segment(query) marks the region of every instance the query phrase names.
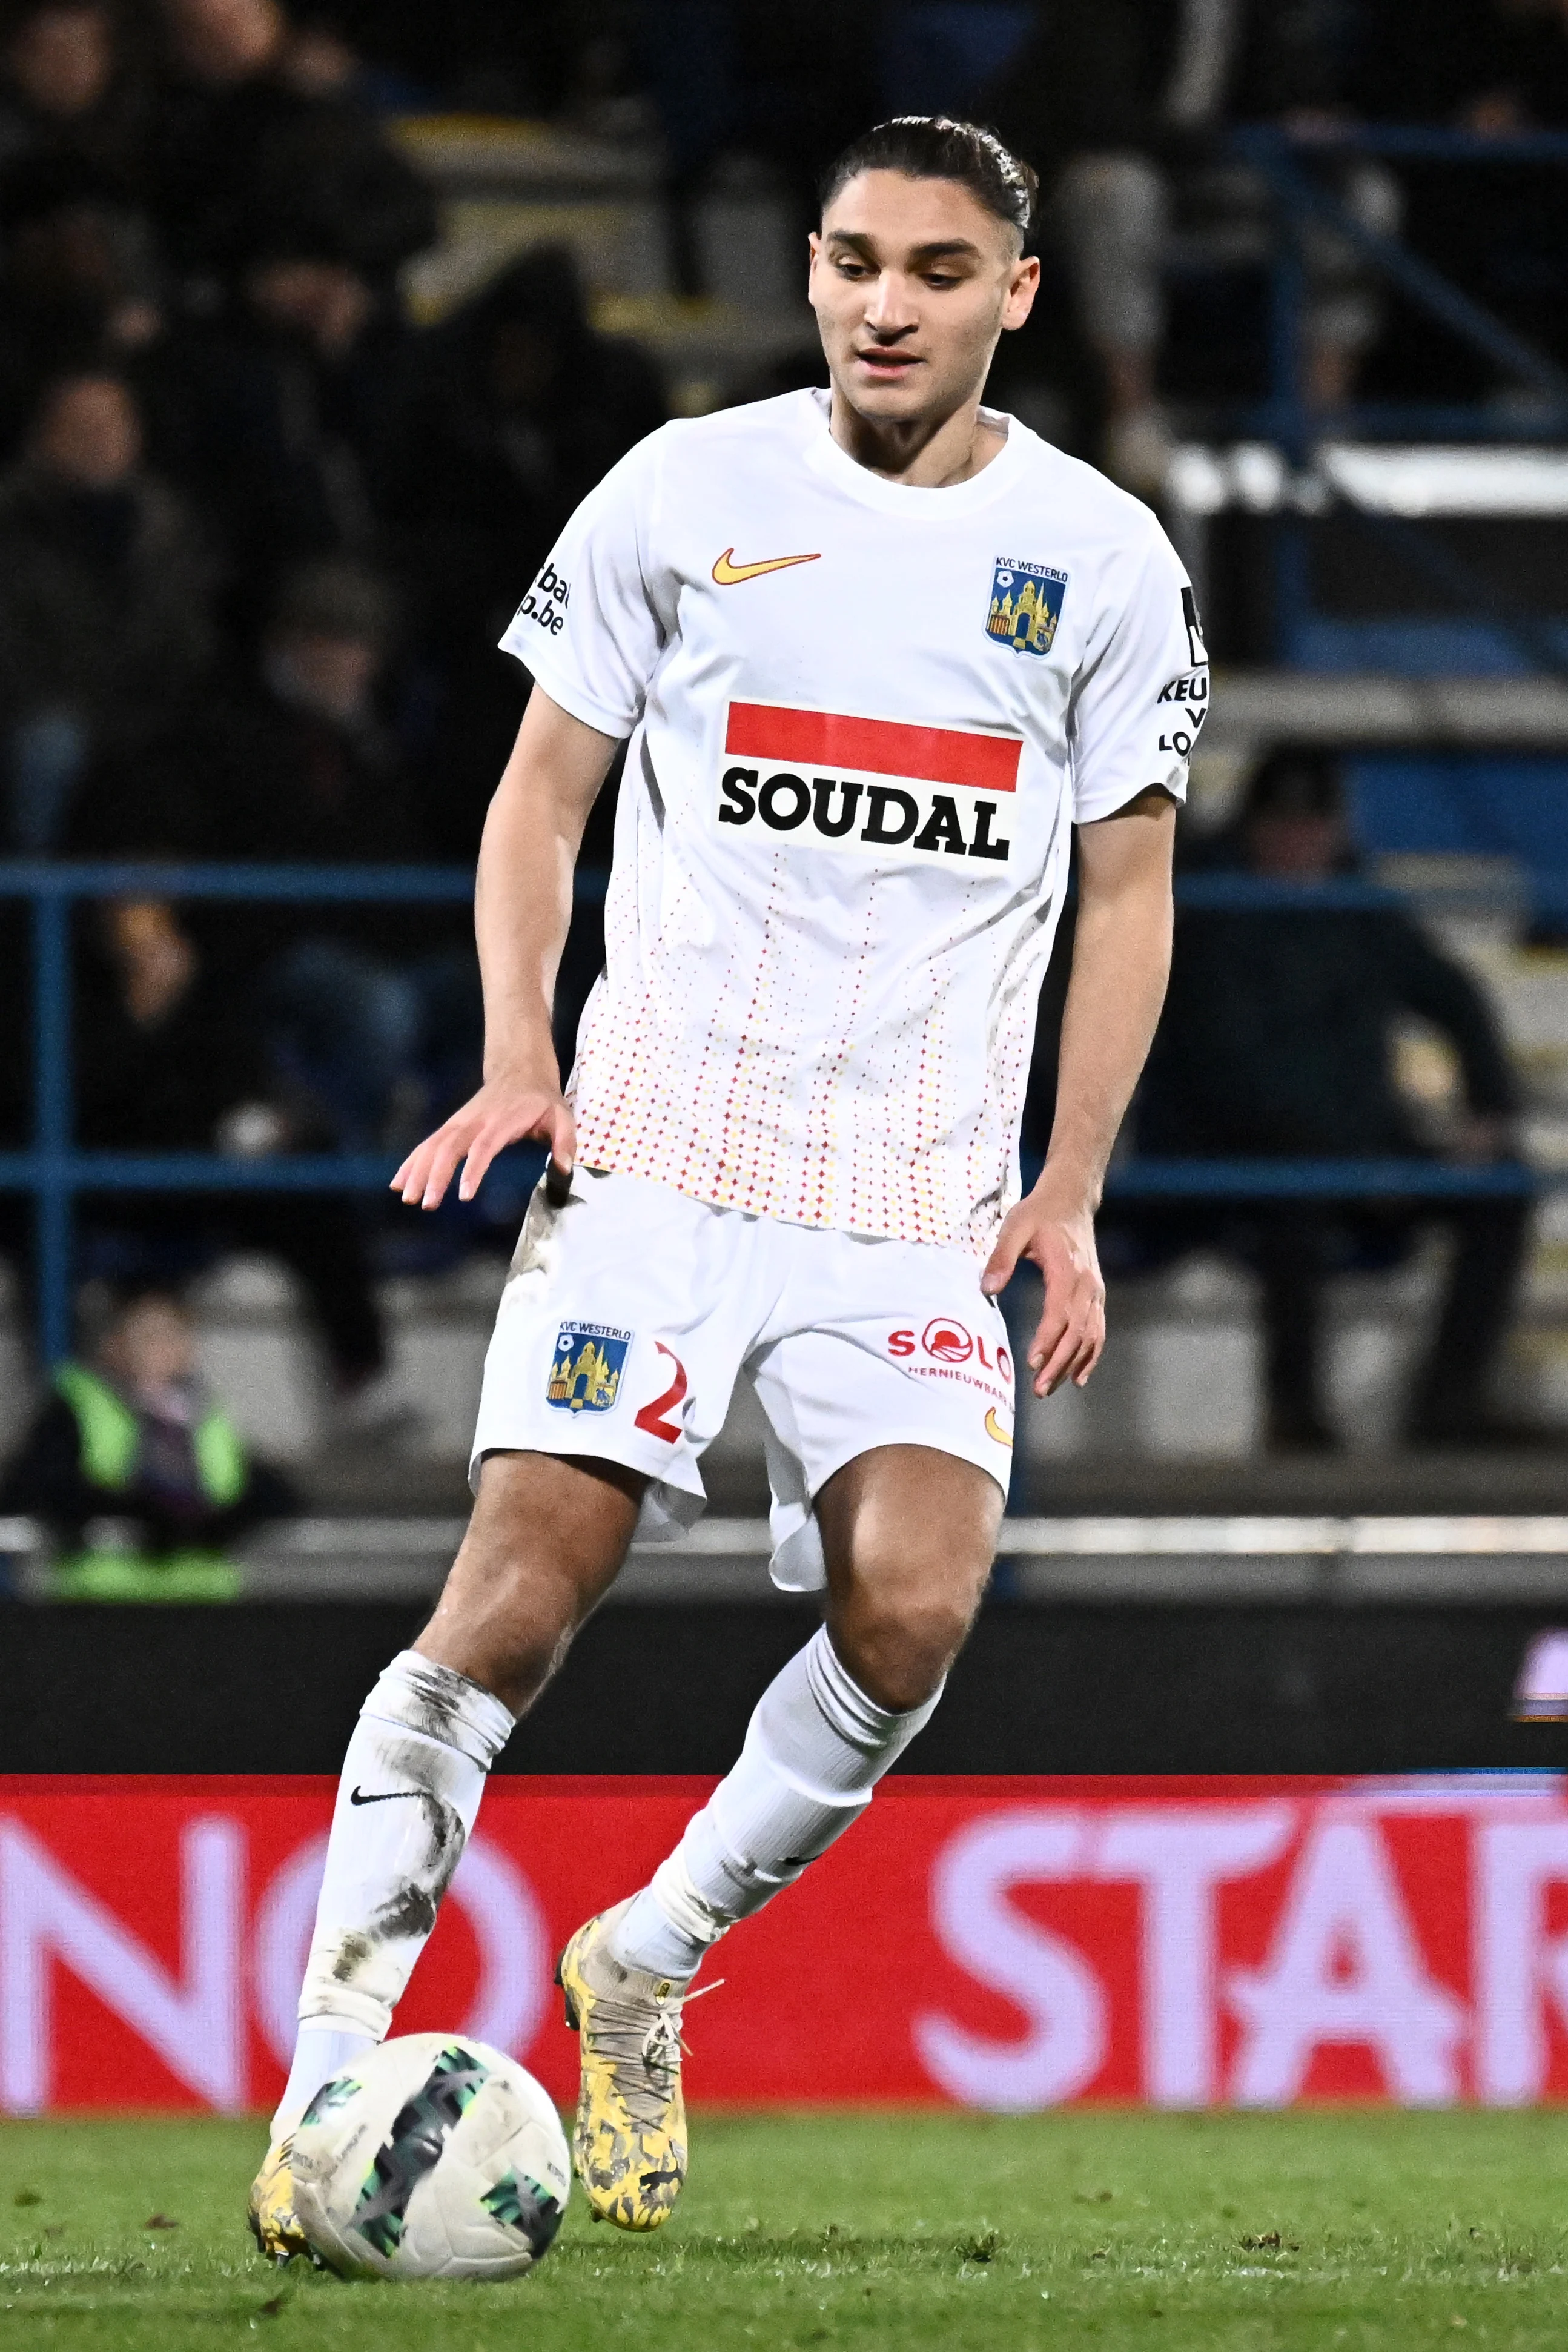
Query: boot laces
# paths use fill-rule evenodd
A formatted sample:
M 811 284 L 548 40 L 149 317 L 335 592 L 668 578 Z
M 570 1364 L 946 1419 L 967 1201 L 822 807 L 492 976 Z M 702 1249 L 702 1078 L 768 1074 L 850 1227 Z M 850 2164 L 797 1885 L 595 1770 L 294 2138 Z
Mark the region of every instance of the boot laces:
M 678 2068 L 682 2052 L 685 2046 L 675 2021 L 666 2012 L 662 2011 L 648 2029 L 642 2044 L 643 2062 L 650 2072 L 673 2075 Z
M 589 2031 L 594 2053 L 610 2067 L 627 2110 L 639 2125 L 661 2125 L 685 2045 L 680 2029 L 684 2002 L 717 1989 L 724 1979 L 716 1979 L 695 1993 L 674 1996 L 660 2000 L 601 1993 L 594 1999 Z

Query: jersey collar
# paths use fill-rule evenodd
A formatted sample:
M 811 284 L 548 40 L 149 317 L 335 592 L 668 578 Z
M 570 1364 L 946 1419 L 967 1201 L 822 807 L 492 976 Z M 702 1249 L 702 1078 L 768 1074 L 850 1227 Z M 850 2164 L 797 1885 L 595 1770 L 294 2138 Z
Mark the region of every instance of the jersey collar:
M 853 460 L 834 440 L 829 428 L 829 393 L 818 390 L 808 393 L 815 423 L 806 445 L 806 463 L 836 488 L 862 504 L 907 520 L 956 520 L 996 503 L 1015 483 L 1023 461 L 1025 428 L 1005 413 L 981 408 L 983 418 L 1007 430 L 1004 448 L 979 473 L 960 483 L 936 488 L 915 487 L 891 482 Z

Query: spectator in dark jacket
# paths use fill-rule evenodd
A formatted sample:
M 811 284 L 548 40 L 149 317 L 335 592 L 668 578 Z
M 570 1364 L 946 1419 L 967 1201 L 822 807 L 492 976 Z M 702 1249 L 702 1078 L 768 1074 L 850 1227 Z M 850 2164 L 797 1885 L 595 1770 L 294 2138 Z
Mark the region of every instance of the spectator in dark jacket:
M 181 912 L 162 901 L 128 899 L 106 908 L 88 934 L 78 979 L 78 1137 L 86 1147 L 141 1151 L 229 1150 L 254 1157 L 283 1148 L 292 1139 L 289 1120 L 274 1107 L 260 1028 L 245 996 L 210 969 Z M 157 1250 L 248 1246 L 277 1257 L 293 1270 L 308 1295 L 326 1346 L 339 1395 L 350 1400 L 367 1389 L 384 1363 L 384 1347 L 359 1222 L 352 1205 L 334 1197 L 262 1192 L 212 1195 L 140 1194 L 84 1201 L 84 1222 Z
M 1462 1073 L 1464 1108 L 1442 1156 L 1480 1168 L 1510 1160 L 1520 1093 L 1490 1011 L 1474 981 L 1394 907 L 1328 910 L 1275 905 L 1255 910 L 1186 912 L 1180 919 L 1170 995 L 1142 1094 L 1136 1124 L 1140 1151 L 1155 1156 L 1361 1160 L 1431 1158 L 1439 1147 L 1424 1131 L 1393 1078 L 1394 1026 L 1400 1014 L 1416 1014 L 1449 1041 Z M 1326 1276 L 1362 1247 L 1388 1259 L 1420 1224 L 1444 1224 L 1455 1239 L 1446 1294 L 1427 1356 L 1416 1379 L 1409 1435 L 1418 1443 L 1477 1443 L 1521 1433 L 1492 1414 L 1488 1387 L 1510 1320 L 1529 1220 L 1523 1199 L 1474 1197 L 1381 1207 L 1302 1201 L 1258 1205 L 1226 1232 L 1253 1256 L 1263 1285 L 1270 1436 L 1275 1445 L 1314 1448 L 1333 1443 L 1322 1400 L 1322 1299 Z M 1220 857 L 1260 877 L 1295 884 L 1326 881 L 1352 862 L 1337 763 L 1319 755 L 1280 753 L 1261 767 Z M 1149 1234 L 1176 1230 L 1165 1218 L 1143 1221 Z
M 42 389 L 59 375 L 104 366 L 133 368 L 163 330 L 163 275 L 148 221 L 118 191 L 56 159 L 45 158 L 0 178 L 0 448 L 12 452 L 20 445 Z
M 138 115 L 122 66 L 114 9 L 105 0 L 11 0 L 0 9 L 0 176 L 39 156 L 72 158 L 97 173 L 128 180 L 136 173 Z
M 232 618 L 253 638 L 286 572 L 308 560 L 342 554 L 372 562 L 380 556 L 387 467 L 414 347 L 393 300 L 367 273 L 329 220 L 292 219 L 281 210 L 257 223 L 232 295 L 216 315 L 185 321 L 148 361 L 150 400 L 158 452 L 185 492 L 214 522 L 230 568 Z
M 1568 10 L 1562 0 L 1381 0 L 1375 51 L 1380 110 L 1394 119 L 1450 124 L 1488 134 L 1568 126 Z
M 332 562 L 307 567 L 287 580 L 269 621 L 256 682 L 236 696 L 212 699 L 174 728 L 149 736 L 99 769 L 87 790 L 72 844 L 80 853 L 357 865 L 416 862 L 426 849 L 409 772 L 375 706 L 376 684 L 390 646 L 394 614 L 385 583 L 356 565 Z M 465 1095 L 477 1080 L 483 1012 L 466 919 L 427 908 L 303 906 L 226 908 L 192 919 L 214 970 L 257 996 L 288 1086 L 340 1141 L 363 1149 L 402 1140 L 403 1129 Z
M 374 119 L 308 70 L 294 70 L 293 27 L 278 0 L 162 0 L 168 54 L 149 140 L 156 209 L 175 262 L 193 278 L 223 278 L 253 249 L 257 222 L 280 216 L 295 228 L 301 220 L 331 220 L 360 268 L 382 284 L 436 235 L 435 201 L 418 175 L 387 142 Z
M 494 649 L 522 593 L 573 509 L 625 451 L 664 422 L 669 411 L 657 369 L 636 342 L 594 331 L 579 268 L 569 248 L 546 245 L 523 256 L 486 286 L 431 340 L 420 393 L 410 407 L 390 488 L 421 600 L 421 635 L 434 651 L 448 682 L 449 725 L 441 748 L 441 850 L 466 858 L 476 854 L 483 814 L 521 715 L 514 667 Z
M 35 854 L 57 845 L 71 793 L 94 746 L 177 705 L 201 675 L 212 654 L 211 571 L 198 534 L 177 499 L 141 466 L 141 424 L 134 396 L 122 378 L 89 371 L 51 383 L 39 404 L 24 458 L 0 478 L 0 759 L 4 764 L 4 832 L 13 848 Z

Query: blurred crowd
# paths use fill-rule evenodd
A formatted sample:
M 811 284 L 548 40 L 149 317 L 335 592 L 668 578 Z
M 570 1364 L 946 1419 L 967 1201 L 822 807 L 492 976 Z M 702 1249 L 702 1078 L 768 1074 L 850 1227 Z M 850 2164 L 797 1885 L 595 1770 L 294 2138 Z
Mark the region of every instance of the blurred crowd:
M 1252 331 L 1233 304 L 1276 233 L 1266 186 L 1224 143 L 1239 121 L 1289 129 L 1318 184 L 1363 228 L 1437 244 L 1478 293 L 1549 343 L 1568 344 L 1568 216 L 1523 163 L 1494 174 L 1486 205 L 1465 205 L 1448 178 L 1343 145 L 1357 121 L 1436 122 L 1485 135 L 1568 127 L 1568 0 L 1095 0 L 1095 6 L 881 0 L 579 0 L 512 10 L 457 0 L 436 13 L 408 0 L 0 0 L 0 855 L 375 863 L 469 860 L 527 689 L 494 641 L 570 510 L 618 457 L 667 415 L 667 385 L 643 348 L 598 331 L 578 265 L 565 246 L 525 251 L 434 326 L 410 321 L 402 273 L 441 235 L 438 204 L 395 134 L 400 111 L 461 110 L 549 116 L 573 134 L 658 155 L 674 287 L 705 292 L 694 211 L 706 191 L 760 170 L 808 226 L 816 173 L 849 135 L 889 110 L 949 109 L 989 118 L 1042 172 L 1046 299 L 1007 358 L 1000 391 L 1065 383 L 1067 432 L 1131 486 L 1156 491 L 1182 388 L 1230 391 L 1224 356 Z M 398 1149 L 471 1087 L 482 1042 L 477 978 L 462 908 L 268 906 L 134 899 L 85 912 L 78 922 L 78 1139 L 127 1149 Z M 235 1242 L 286 1257 L 308 1289 L 345 1401 L 373 1393 L 384 1350 L 371 1282 L 377 1233 L 351 1201 L 262 1194 L 88 1202 L 102 1262 L 155 1273 Z M 1304 393 L 1332 409 L 1385 365 L 1383 299 L 1354 243 L 1330 225 L 1305 242 Z M 26 1133 L 29 1089 L 24 927 L 0 935 L 0 1140 Z M 26 1270 L 28 1214 L 0 1194 L 0 1241 Z M 570 951 L 568 1028 L 597 957 L 586 933 Z M 1276 1417 L 1311 1440 L 1318 1408 L 1305 1392 Z M 606 859 L 608 807 L 586 852 Z
M 347 16 L 290 15 L 275 0 L 13 0 L 0 10 L 0 846 L 6 855 L 402 864 L 468 862 L 527 688 L 495 641 L 567 514 L 612 463 L 667 415 L 660 374 L 637 348 L 596 335 L 575 261 L 564 247 L 527 253 L 437 329 L 419 332 L 406 316 L 399 272 L 440 233 L 436 198 L 397 146 L 384 108 L 437 98 L 399 66 L 366 62 Z M 152 901 L 107 904 L 78 924 L 78 1140 L 133 1149 L 396 1149 L 477 1082 L 482 1010 L 465 909 Z M 99 1255 L 141 1269 L 238 1242 L 287 1258 L 307 1287 L 345 1397 L 371 1385 L 383 1360 L 364 1216 L 345 1200 L 259 1196 L 88 1203 L 88 1234 L 113 1228 Z M 29 1078 L 22 925 L 4 948 L 0 1124 L 25 1132 Z M 0 1233 L 26 1268 L 28 1218 L 0 1198 Z
M 1426 125 L 1487 138 L 1568 129 L 1568 9 L 1562 0 L 1104 0 L 1076 7 L 1062 0 L 800 0 L 767 11 L 710 0 L 670 0 L 641 13 L 659 26 L 650 77 L 667 129 L 676 258 L 701 292 L 696 237 L 680 234 L 681 217 L 727 160 L 762 158 L 791 190 L 803 228 L 820 170 L 862 124 L 887 112 L 949 110 L 992 122 L 1041 173 L 1043 293 L 1029 329 L 1003 346 L 998 374 L 1019 407 L 1033 397 L 1051 425 L 1142 495 L 1156 494 L 1171 455 L 1171 404 L 1259 397 L 1270 360 L 1269 263 L 1278 246 L 1278 209 L 1263 174 L 1236 154 L 1228 135 L 1240 124 L 1290 134 L 1301 172 L 1350 222 L 1317 219 L 1302 237 L 1301 388 L 1309 406 L 1333 410 L 1363 390 L 1392 396 L 1474 398 L 1490 389 L 1485 365 L 1407 309 L 1392 313 L 1355 236 L 1398 235 L 1519 330 L 1568 358 L 1568 221 L 1560 171 L 1501 153 L 1479 174 L 1406 155 L 1396 164 L 1345 143 L 1359 127 Z

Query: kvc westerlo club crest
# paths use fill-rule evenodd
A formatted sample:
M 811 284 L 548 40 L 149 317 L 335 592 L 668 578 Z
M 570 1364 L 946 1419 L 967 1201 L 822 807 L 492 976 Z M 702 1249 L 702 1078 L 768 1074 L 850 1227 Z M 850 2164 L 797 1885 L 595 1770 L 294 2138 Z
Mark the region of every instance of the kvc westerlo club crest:
M 588 1322 L 560 1326 L 547 1381 L 547 1402 L 553 1407 L 576 1413 L 609 1412 L 617 1402 L 627 1352 L 633 1335 L 631 1331 Z
M 1061 613 L 1069 575 L 1051 567 L 998 559 L 995 565 L 990 600 L 986 623 L 987 634 L 1019 652 L 1042 656 L 1050 653 Z

